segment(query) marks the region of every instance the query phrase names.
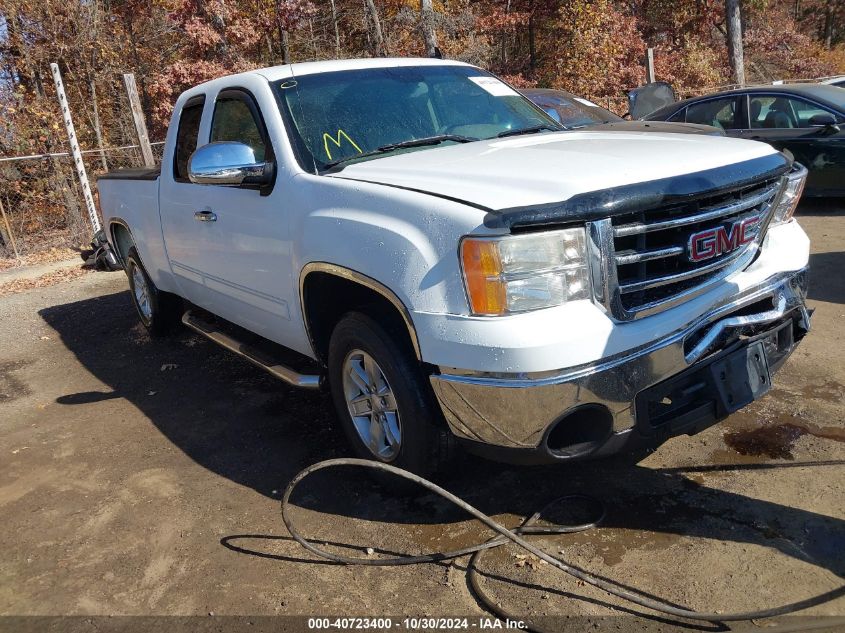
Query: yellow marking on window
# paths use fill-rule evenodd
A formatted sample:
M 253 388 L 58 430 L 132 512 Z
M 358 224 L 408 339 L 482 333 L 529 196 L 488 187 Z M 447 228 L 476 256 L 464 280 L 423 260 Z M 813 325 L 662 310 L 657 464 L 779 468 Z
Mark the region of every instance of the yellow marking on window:
M 339 129 L 335 138 L 328 133 L 324 133 L 323 138 L 325 151 L 329 160 L 331 160 L 332 156 L 329 147 L 329 140 L 338 148 L 341 148 L 341 139 L 343 138 L 355 148 L 359 153 L 363 153 L 361 149 L 349 136 L 346 132 L 341 129 Z

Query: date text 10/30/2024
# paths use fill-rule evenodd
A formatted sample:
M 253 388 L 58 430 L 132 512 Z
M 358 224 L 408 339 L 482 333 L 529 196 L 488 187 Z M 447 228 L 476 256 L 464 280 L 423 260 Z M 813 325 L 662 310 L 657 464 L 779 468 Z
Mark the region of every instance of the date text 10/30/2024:
M 413 630 L 469 630 L 473 629 L 484 630 L 523 630 L 527 627 L 522 620 L 501 619 L 489 617 L 471 618 L 443 618 L 421 617 L 407 617 L 399 619 L 384 617 L 369 618 L 363 617 L 352 617 L 348 618 L 308 618 L 308 630 L 333 629 L 354 630 L 363 629 L 386 630 L 392 629 Z

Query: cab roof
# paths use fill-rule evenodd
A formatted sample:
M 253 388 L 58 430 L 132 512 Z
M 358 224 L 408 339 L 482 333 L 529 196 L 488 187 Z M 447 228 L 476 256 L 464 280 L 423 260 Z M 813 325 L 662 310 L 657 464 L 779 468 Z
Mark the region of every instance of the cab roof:
M 461 61 L 427 58 L 366 58 L 360 59 L 333 60 L 310 62 L 305 62 L 267 67 L 221 77 L 210 80 L 191 88 L 189 92 L 200 91 L 223 79 L 228 80 L 249 76 L 259 76 L 270 82 L 312 74 L 340 71 L 379 68 L 423 66 L 471 66 Z
M 305 62 L 275 66 L 254 71 L 263 76 L 269 81 L 275 81 L 295 76 L 349 70 L 395 67 L 426 66 L 469 66 L 469 64 L 457 61 L 432 58 L 367 58 L 363 59 L 352 59 Z

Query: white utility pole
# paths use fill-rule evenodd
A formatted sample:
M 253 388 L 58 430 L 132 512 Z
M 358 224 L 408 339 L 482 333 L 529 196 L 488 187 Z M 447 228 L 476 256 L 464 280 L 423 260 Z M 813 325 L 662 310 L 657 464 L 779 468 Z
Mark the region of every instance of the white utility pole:
M 100 230 L 101 226 L 94 201 L 76 134 L 59 67 L 55 62 L 50 65 L 67 133 L 72 156 L 91 223 L 95 233 Z

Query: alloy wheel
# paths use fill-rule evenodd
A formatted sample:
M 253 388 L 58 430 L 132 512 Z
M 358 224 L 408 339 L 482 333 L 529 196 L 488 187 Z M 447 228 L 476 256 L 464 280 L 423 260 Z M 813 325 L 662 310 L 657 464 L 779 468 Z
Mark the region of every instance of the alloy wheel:
M 137 265 L 132 265 L 132 283 L 135 302 L 138 309 L 144 319 L 148 321 L 152 319 L 152 307 L 149 290 L 144 274 Z
M 378 460 L 387 462 L 393 460 L 399 452 L 401 445 L 401 422 L 395 397 L 383 371 L 372 357 L 364 351 L 356 349 L 347 354 L 343 367 L 343 385 L 346 402 L 354 426 L 362 442 Z

